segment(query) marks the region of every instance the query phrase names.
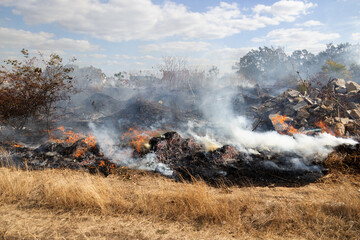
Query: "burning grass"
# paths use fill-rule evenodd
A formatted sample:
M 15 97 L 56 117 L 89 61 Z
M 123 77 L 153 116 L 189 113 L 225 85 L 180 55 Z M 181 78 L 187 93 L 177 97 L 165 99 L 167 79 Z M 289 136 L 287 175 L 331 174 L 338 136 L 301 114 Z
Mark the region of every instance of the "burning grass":
M 28 171 L 5 168 L 0 168 L 0 203 L 4 206 L 12 206 L 17 205 L 17 211 L 37 211 L 60 212 L 66 215 L 77 215 L 81 214 L 91 219 L 100 216 L 123 219 L 128 218 L 148 218 L 155 222 L 163 222 L 167 224 L 179 223 L 197 228 L 201 231 L 209 227 L 219 229 L 212 237 L 225 239 L 230 237 L 241 238 L 247 235 L 251 238 L 261 238 L 286 239 L 293 238 L 316 239 L 356 239 L 360 233 L 360 186 L 358 177 L 351 178 L 344 175 L 326 178 L 321 182 L 312 184 L 299 188 L 288 188 L 248 187 L 244 188 L 230 187 L 212 188 L 202 182 L 197 181 L 191 184 L 175 182 L 155 174 L 130 170 L 125 168 L 119 169 L 117 173 L 106 178 L 99 175 L 91 175 L 82 171 L 60 170 Z M 192 230 L 184 238 L 192 238 Z M 170 237 L 176 240 L 176 235 Z

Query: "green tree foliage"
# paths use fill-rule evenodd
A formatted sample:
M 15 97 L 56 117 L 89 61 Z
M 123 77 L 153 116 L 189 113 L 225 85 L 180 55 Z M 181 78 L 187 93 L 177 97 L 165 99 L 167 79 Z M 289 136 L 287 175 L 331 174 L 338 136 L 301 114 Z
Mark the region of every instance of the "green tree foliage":
M 288 57 L 282 48 L 266 47 L 261 47 L 256 50 L 252 50 L 240 59 L 240 61 L 237 65 L 238 73 L 242 74 L 247 78 L 251 80 L 255 80 L 256 82 L 260 82 L 272 84 L 281 80 L 289 77 L 289 72 L 292 67 L 289 61 Z
M 350 73 L 347 69 L 346 66 L 339 63 L 333 62 L 335 61 L 328 60 L 322 67 L 322 71 L 327 75 L 332 78 L 340 78 L 349 79 L 351 78 Z
M 279 86 L 284 85 L 289 83 L 293 84 L 295 79 L 299 79 L 297 72 L 305 79 L 309 80 L 317 84 L 322 84 L 328 81 L 328 77 L 340 77 L 360 82 L 360 69 L 359 64 L 360 48 L 360 44 L 354 44 L 344 43 L 336 45 L 331 43 L 326 45 L 326 49 L 315 55 L 305 49 L 301 50 L 296 50 L 289 55 L 286 54 L 282 48 L 266 47 L 261 47 L 258 49 L 249 51 L 245 56 L 241 57 L 239 62 L 235 66 L 238 74 L 263 85 L 267 84 Z M 330 58 L 332 62 L 327 62 Z M 292 87 L 291 84 L 286 87 Z
M 48 127 L 52 114 L 56 108 L 55 103 L 59 101 L 69 99 L 69 95 L 75 92 L 72 82 L 72 78 L 68 75 L 72 69 L 63 66 L 61 57 L 56 54 L 51 54 L 49 60 L 45 60 L 42 56 L 30 58 L 27 50 L 23 49 L 22 52 L 24 59 L 23 61 L 15 60 L 5 60 L 6 65 L 1 66 L 0 73 L 0 121 L 17 129 L 21 130 L 30 118 L 40 118 L 45 119 Z
M 289 59 L 293 66 L 295 70 L 303 75 L 310 75 L 318 71 L 318 60 L 315 55 L 305 49 L 301 50 L 296 50 L 290 55 Z

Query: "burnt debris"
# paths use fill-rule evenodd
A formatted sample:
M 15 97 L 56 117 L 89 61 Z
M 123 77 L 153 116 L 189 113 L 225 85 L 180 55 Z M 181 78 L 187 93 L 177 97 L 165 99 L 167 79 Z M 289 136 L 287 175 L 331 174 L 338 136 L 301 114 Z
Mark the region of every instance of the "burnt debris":
M 286 116 L 285 122 L 293 127 L 302 133 L 326 132 L 338 136 L 360 136 L 360 85 L 352 81 L 347 81 L 335 78 L 330 81 L 327 85 L 321 88 L 316 88 L 308 84 L 302 90 L 288 89 L 279 96 L 271 98 L 266 101 L 261 105 L 252 107 L 254 118 L 254 130 L 269 130 L 273 129 L 278 130 L 278 126 L 273 120 L 274 115 L 282 116 Z
M 177 132 L 169 132 L 160 137 L 152 138 L 150 141 L 151 149 L 156 155 L 157 160 L 168 165 L 174 172 L 174 177 L 178 179 L 182 179 L 191 181 L 193 178 L 200 179 L 212 184 L 218 184 L 225 183 L 229 184 L 265 186 L 272 185 L 290 186 L 306 184 L 314 181 L 325 174 L 325 169 L 320 165 L 311 165 L 299 168 L 292 163 L 289 159 L 295 159 L 298 157 L 293 154 L 278 154 L 271 157 L 263 153 L 257 154 L 258 155 L 241 153 L 232 146 L 226 145 L 213 151 L 205 152 L 203 147 L 190 138 L 182 138 Z
M 184 138 L 176 132 L 168 132 L 160 136 L 151 138 L 149 142 L 150 146 L 149 152 L 155 154 L 156 162 L 166 164 L 173 172 L 172 177 L 178 180 L 183 180 L 190 181 L 194 179 L 201 179 L 211 184 L 216 185 L 224 183 L 226 184 L 266 186 L 270 185 L 289 186 L 296 186 L 306 184 L 314 181 L 323 176 L 325 171 L 321 165 L 314 166 L 314 164 L 300 168 L 288 160 L 300 157 L 293 154 L 279 154 L 270 156 L 264 153 L 256 154 L 247 154 L 239 152 L 235 147 L 226 145 L 213 151 L 206 152 L 204 147 L 191 138 Z M 8 158 L 2 156 L 2 164 L 7 165 L 15 164 L 17 167 L 35 170 L 39 170 L 47 168 L 67 168 L 76 170 L 83 169 L 92 173 L 100 173 L 107 177 L 113 169 L 118 167 L 104 155 L 98 145 L 92 146 L 86 145 L 82 139 L 72 143 L 61 142 L 63 143 L 47 142 L 35 148 L 20 146 L 15 146 L 8 144 L 2 146 L 8 151 Z M 141 157 L 134 149 L 133 157 Z M 76 155 L 80 151 L 82 155 Z
M 81 139 L 73 143 L 69 143 L 63 142 L 59 143 L 53 142 L 47 142 L 35 148 L 33 147 L 27 147 L 22 145 L 2 144 L 2 148 L 6 150 L 0 156 L 1 165 L 15 167 L 23 169 L 35 170 L 52 169 L 62 169 L 64 168 L 76 170 L 84 169 L 92 173 L 100 173 L 107 177 L 111 173 L 111 169 L 115 168 L 115 165 L 107 158 L 103 155 L 98 145 L 92 146 L 88 145 Z

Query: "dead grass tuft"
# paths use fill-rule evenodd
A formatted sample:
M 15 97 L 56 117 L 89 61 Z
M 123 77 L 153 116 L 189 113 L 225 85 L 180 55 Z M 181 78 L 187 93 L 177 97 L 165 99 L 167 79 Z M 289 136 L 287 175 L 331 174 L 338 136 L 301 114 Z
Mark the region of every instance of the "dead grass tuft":
M 324 161 L 324 166 L 328 168 L 331 172 L 340 172 L 346 174 L 356 174 L 354 175 L 360 174 L 360 145 L 358 144 L 352 147 L 343 145 L 337 147 L 335 151 L 328 156 Z
M 357 152 L 348 154 L 350 153 L 332 152 L 324 161 L 324 166 L 332 171 L 332 172 L 337 171 L 347 174 L 359 174 L 360 172 L 360 156 Z

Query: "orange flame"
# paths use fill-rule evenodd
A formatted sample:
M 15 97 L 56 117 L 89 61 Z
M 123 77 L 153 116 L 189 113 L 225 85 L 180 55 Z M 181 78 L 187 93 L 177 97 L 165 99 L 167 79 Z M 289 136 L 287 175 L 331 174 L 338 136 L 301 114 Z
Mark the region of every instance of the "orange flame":
M 14 147 L 17 148 L 22 147 L 22 145 L 20 144 L 14 144 Z
M 85 143 L 88 147 L 81 147 L 77 149 L 74 155 L 74 157 L 80 157 L 84 155 L 86 151 L 90 148 L 94 148 L 96 145 L 96 140 L 94 136 L 88 132 L 87 137 L 83 134 L 79 133 L 79 134 L 72 131 L 71 130 L 67 131 L 65 129 L 62 125 L 55 130 L 59 130 L 67 137 L 64 139 L 60 139 L 55 137 L 53 131 L 49 131 L 49 137 L 51 141 L 58 143 L 67 143 L 72 144 L 80 140 Z
M 284 125 L 286 120 L 287 120 L 287 119 L 286 115 L 283 116 L 278 114 L 274 114 L 276 115 L 274 116 L 270 119 L 276 123 L 281 123 L 279 124 Z
M 97 164 L 97 167 L 109 167 L 111 169 L 115 169 L 115 164 L 111 163 L 108 161 L 100 160 L 100 163 Z M 84 166 L 88 165 L 86 166 L 90 168 L 94 168 L 96 167 L 89 164 L 91 164 L 90 162 L 85 160 L 86 161 L 82 161 L 81 164 Z
M 137 152 L 141 152 L 141 151 L 151 138 L 159 134 L 159 132 L 158 130 L 154 131 L 150 131 L 140 130 L 132 128 L 131 128 L 127 131 L 129 132 L 124 133 L 122 137 L 122 140 L 129 140 L 129 145 L 133 147 Z
M 342 134 L 338 131 L 334 131 L 323 121 L 321 120 L 319 121 L 315 123 L 314 123 L 317 127 L 321 128 L 322 132 L 323 134 L 324 132 L 334 136 L 342 136 Z
M 304 134 L 304 132 L 300 131 L 292 126 L 291 124 L 285 122 L 289 119 L 288 118 L 286 115 L 282 115 L 276 114 L 270 118 L 277 131 L 281 134 L 286 134 L 290 135 L 299 134 Z
M 72 144 L 79 140 L 80 139 L 86 137 L 82 134 L 78 134 L 70 130 L 68 131 L 67 132 L 63 126 L 61 126 L 56 129 L 61 131 L 63 135 L 66 135 L 66 138 L 64 139 L 59 139 L 54 136 L 54 131 L 49 131 L 49 137 L 51 141 L 58 143 L 68 143 Z

